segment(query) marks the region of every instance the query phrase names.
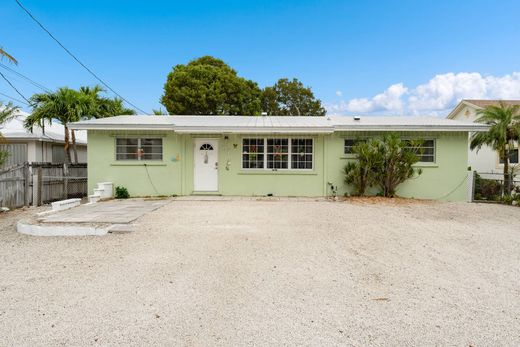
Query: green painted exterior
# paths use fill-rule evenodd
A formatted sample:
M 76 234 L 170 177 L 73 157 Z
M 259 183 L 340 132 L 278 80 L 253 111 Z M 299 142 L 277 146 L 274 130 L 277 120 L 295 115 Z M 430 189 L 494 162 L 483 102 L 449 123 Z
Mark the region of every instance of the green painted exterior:
M 113 182 L 115 186 L 125 186 L 132 196 L 181 195 L 189 195 L 197 193 L 193 191 L 194 163 L 193 157 L 194 138 L 216 138 L 219 143 L 219 194 L 241 196 L 261 196 L 269 194 L 276 196 L 324 196 L 331 195 L 329 182 L 338 187 L 338 196 L 353 190 L 343 183 L 342 169 L 348 160 L 354 160 L 343 155 L 344 138 L 348 138 L 381 136 L 383 133 L 338 133 L 322 135 L 254 135 L 216 134 L 212 135 L 180 134 L 169 131 L 112 131 L 88 130 L 88 180 L 89 192 L 92 192 L 98 182 Z M 417 132 L 413 133 L 401 133 L 402 137 L 410 138 L 435 139 L 436 147 L 436 163 L 418 164 L 423 170 L 422 175 L 401 185 L 398 190 L 399 196 L 426 199 L 439 199 L 453 201 L 465 201 L 467 194 L 467 132 Z M 275 137 L 314 138 L 314 168 L 310 170 L 241 170 L 242 139 L 254 137 Z M 115 141 L 116 137 L 163 137 L 163 161 L 115 161 Z

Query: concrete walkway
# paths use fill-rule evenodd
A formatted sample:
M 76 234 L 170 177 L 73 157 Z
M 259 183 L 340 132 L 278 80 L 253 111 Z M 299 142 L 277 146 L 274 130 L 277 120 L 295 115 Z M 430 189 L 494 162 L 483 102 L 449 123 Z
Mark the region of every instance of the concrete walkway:
M 128 199 L 126 200 L 113 200 L 101 202 L 93 204 L 87 204 L 67 210 L 59 212 L 42 217 L 39 221 L 45 223 L 102 223 L 123 224 L 130 223 L 145 214 L 155 210 L 171 202 L 171 199 L 156 200 L 154 199 Z

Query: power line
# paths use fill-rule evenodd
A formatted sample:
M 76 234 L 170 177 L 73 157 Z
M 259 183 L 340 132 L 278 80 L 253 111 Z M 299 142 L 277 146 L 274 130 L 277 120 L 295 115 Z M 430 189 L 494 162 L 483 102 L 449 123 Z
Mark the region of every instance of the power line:
M 4 93 L 0 92 L 0 96 L 1 95 L 12 100 L 25 105 L 27 106 L 31 106 L 29 104 L 24 101 L 21 100 L 13 97 Z
M 10 72 L 15 74 L 38 88 L 44 90 L 42 91 L 51 92 L 51 90 L 43 85 L 18 72 L 15 70 L 4 64 L 0 63 L 0 67 L 5 69 Z
M 16 88 L 4 74 L 0 71 L 0 75 L 11 87 L 17 94 L 21 96 L 23 100 L 25 100 L 29 105 L 31 102 Z
M 19 6 L 23 10 L 27 13 L 32 20 L 43 30 L 63 49 L 78 63 L 103 85 L 117 96 L 143 114 L 147 114 L 147 113 L 126 99 L 118 93 L 113 89 L 104 81 L 89 68 L 83 63 L 54 36 L 42 23 L 35 18 L 29 10 L 25 8 L 19 0 L 14 0 Z

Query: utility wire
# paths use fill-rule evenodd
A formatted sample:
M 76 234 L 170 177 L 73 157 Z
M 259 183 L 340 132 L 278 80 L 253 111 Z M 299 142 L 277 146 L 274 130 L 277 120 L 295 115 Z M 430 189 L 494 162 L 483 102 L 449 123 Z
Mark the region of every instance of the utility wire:
M 36 19 L 28 9 L 24 7 L 22 3 L 18 0 L 14 0 L 19 6 L 19 7 L 26 12 L 33 21 L 53 39 L 60 47 L 66 51 L 68 55 L 69 55 L 103 85 L 117 96 L 143 114 L 147 114 L 147 112 L 138 107 L 126 99 L 112 88 L 103 80 L 88 67 L 82 62 L 53 35 L 41 22 Z
M 31 102 L 16 88 L 4 74 L 0 71 L 0 75 L 11 87 L 17 94 L 21 96 L 23 100 L 25 100 L 29 105 Z
M 1 95 L 12 100 L 25 105 L 27 106 L 31 106 L 29 104 L 24 101 L 21 100 L 13 97 L 4 93 L 0 92 L 0 96 Z
M 12 73 L 13 73 L 19 77 L 20 77 L 38 88 L 41 89 L 46 92 L 51 92 L 51 90 L 43 85 L 18 72 L 15 70 L 4 64 L 0 63 L 0 67 Z

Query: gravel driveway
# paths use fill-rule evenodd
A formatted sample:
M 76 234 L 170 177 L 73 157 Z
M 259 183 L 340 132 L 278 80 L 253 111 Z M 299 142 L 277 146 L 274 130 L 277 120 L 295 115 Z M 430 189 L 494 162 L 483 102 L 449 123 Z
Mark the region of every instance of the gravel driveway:
M 520 346 L 520 208 L 482 204 L 391 201 L 355 200 L 346 202 L 308 201 L 181 201 L 177 200 L 139 219 L 137 232 L 99 237 L 41 238 L 18 234 L 14 228 L 15 220 L 35 212 L 17 211 L 0 216 L 0 345 L 12 346 L 64 345 L 137 346 L 149 345 L 186 346 L 298 345 L 411 346 Z

